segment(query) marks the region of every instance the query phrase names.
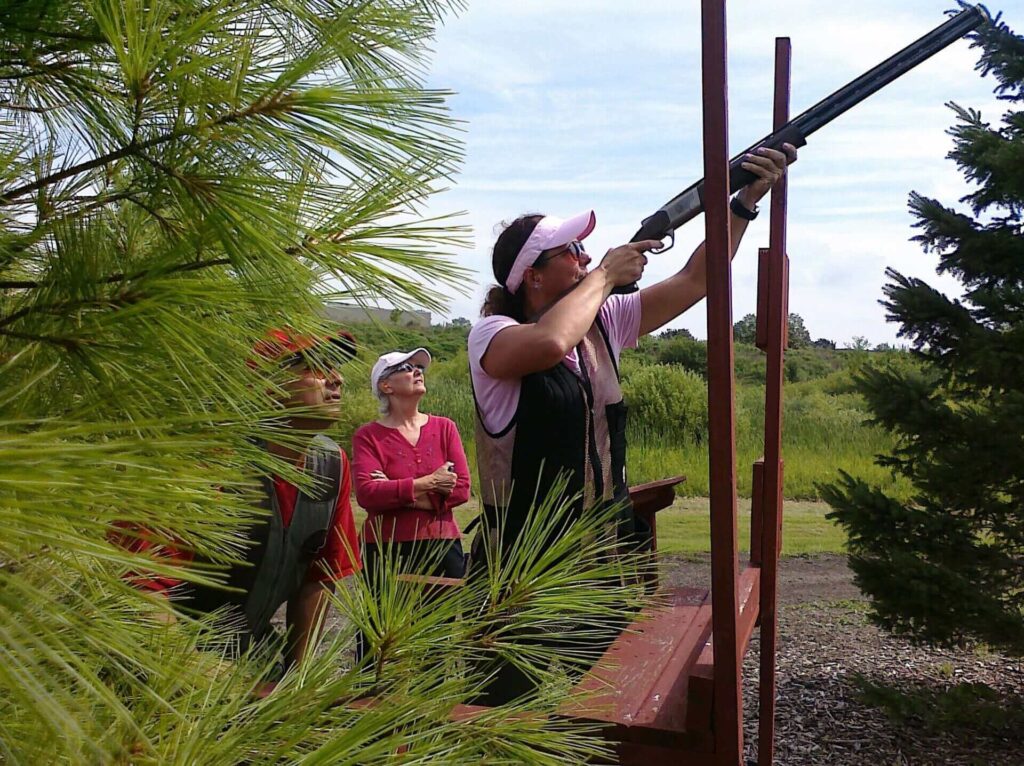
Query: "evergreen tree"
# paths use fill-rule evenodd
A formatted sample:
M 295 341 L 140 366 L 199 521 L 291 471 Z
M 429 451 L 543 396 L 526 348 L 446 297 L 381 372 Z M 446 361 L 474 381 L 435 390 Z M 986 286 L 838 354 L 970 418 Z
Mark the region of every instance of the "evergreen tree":
M 812 345 L 811 336 L 805 325 L 803 318 L 799 314 L 793 313 L 788 314 L 788 347 L 794 349 L 801 348 L 805 348 Z
M 594 756 L 594 741 L 541 716 L 490 715 L 453 723 L 451 706 L 472 698 L 481 680 L 458 669 L 487 652 L 511 656 L 547 681 L 525 706 L 550 711 L 563 679 L 540 648 L 518 646 L 514 636 L 553 630 L 553 618 L 620 610 L 633 591 L 592 585 L 623 581 L 606 556 L 587 556 L 594 534 L 567 535 L 559 551 L 525 541 L 532 558 L 503 562 L 489 580 L 423 608 L 421 591 L 394 583 L 380 606 L 361 598 L 357 582 L 334 598 L 354 623 L 312 654 L 265 701 L 252 698 L 264 666 L 257 657 L 232 658 L 213 650 L 222 639 L 182 613 L 168 625 L 171 607 L 128 586 L 125 574 L 142 571 L 217 583 L 221 570 L 127 552 L 109 539 L 119 524 L 130 523 L 220 566 L 242 551 L 242 524 L 254 514 L 255 475 L 276 472 L 303 484 L 304 477 L 257 446 L 260 440 L 288 441 L 274 425 L 283 372 L 248 365 L 253 344 L 274 326 L 321 333 L 323 300 L 384 299 L 400 307 L 444 308 L 443 296 L 469 283 L 449 254 L 466 236 L 452 221 L 416 219 L 420 203 L 457 168 L 461 150 L 442 93 L 423 88 L 425 54 L 438 22 L 461 4 L 456 0 L 8 0 L 0 5 L 0 569 L 0 759 L 12 763 L 367 763 L 575 762 Z M 347 643 L 356 625 L 375 638 L 376 675 L 348 671 Z M 371 682 L 380 705 L 344 705 L 368 691 Z
M 735 323 L 733 329 L 734 342 L 743 344 L 754 345 L 756 340 L 757 320 L 755 314 L 749 313 Z
M 1024 648 L 1024 376 L 1024 139 L 1024 41 L 998 19 L 978 32 L 972 43 L 983 50 L 978 69 L 997 78 L 996 95 L 1011 106 L 998 125 L 990 125 L 978 111 L 951 105 L 959 120 L 950 132 L 955 139 L 951 157 L 976 189 L 962 199 L 969 213 L 914 193 L 909 199 L 922 247 L 939 255 L 939 271 L 956 276 L 965 287 L 962 299 L 950 299 L 924 282 L 890 270 L 883 304 L 923 365 L 863 369 L 857 383 L 877 421 L 897 436 L 896 450 L 878 461 L 913 483 L 912 498 L 897 498 L 846 474 L 822 492 L 849 535 L 850 562 L 860 585 L 872 600 L 875 618 L 886 627 L 922 640 L 944 643 L 974 638 L 1019 654 Z

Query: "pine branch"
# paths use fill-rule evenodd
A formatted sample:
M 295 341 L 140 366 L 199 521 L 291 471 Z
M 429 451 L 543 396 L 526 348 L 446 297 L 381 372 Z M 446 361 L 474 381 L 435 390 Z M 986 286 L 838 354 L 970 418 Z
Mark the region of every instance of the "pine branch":
M 69 40 L 99 45 L 106 44 L 107 40 L 103 37 L 86 35 L 72 32 L 64 31 L 50 30 L 38 28 L 29 28 L 6 22 L 5 26 L 11 30 L 33 35 L 33 36 L 46 37 L 58 40 Z
M 101 167 L 115 161 L 138 153 L 142 147 L 138 145 L 128 144 L 127 146 L 85 162 L 74 165 L 25 185 L 10 190 L 0 194 L 0 204 L 7 205 L 19 196 L 29 193 L 90 170 Z M 171 140 L 170 136 L 165 140 Z
M 182 264 L 164 269 L 147 269 L 130 274 L 116 273 L 96 281 L 95 284 L 113 284 L 121 282 L 131 282 L 155 276 L 163 276 L 197 271 L 208 268 L 230 265 L 232 261 L 227 257 L 202 261 L 198 261 Z M 27 280 L 19 281 L 14 280 L 10 281 L 0 281 L 0 289 L 34 289 L 50 285 L 52 283 Z M 6 322 L 0 322 L 1 327 Z
M 133 141 L 118 149 L 87 161 L 74 165 L 25 185 L 0 193 L 0 205 L 7 205 L 16 198 L 74 176 L 103 166 L 130 156 L 139 156 L 156 166 L 180 179 L 184 178 L 177 172 L 152 158 L 144 156 L 143 152 L 175 140 L 194 136 L 206 130 L 238 122 L 250 117 L 270 114 L 284 108 L 292 102 L 290 94 L 281 93 L 261 98 L 244 109 L 232 111 L 217 118 L 183 129 L 174 131 L 140 142 Z
M 51 74 L 69 69 L 76 65 L 85 63 L 86 62 L 74 60 L 75 61 L 65 61 L 44 65 L 40 68 L 24 72 L 6 73 L 0 73 L 0 80 L 15 81 L 28 79 L 33 77 Z
M 26 316 L 42 313 L 64 313 L 79 309 L 93 307 L 107 307 L 116 309 L 135 304 L 145 296 L 141 293 L 127 293 L 115 298 L 95 298 L 37 304 L 22 308 L 4 317 L 0 317 L 0 328 L 5 327 Z
M 53 336 L 45 336 L 3 329 L 0 329 L 0 336 L 4 336 L 18 339 L 45 343 L 59 346 L 68 351 L 78 351 L 84 345 L 91 345 L 91 342 L 76 338 Z
M 0 102 L 0 109 L 18 112 L 41 114 L 45 114 L 51 112 L 64 108 L 67 104 L 62 104 L 49 107 L 33 107 L 17 104 L 8 101 Z

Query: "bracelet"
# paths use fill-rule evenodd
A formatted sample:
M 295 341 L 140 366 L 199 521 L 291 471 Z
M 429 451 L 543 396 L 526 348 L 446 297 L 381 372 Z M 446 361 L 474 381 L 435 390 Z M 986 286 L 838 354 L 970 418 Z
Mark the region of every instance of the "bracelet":
M 738 196 L 734 196 L 731 200 L 729 206 L 733 214 L 747 221 L 753 221 L 758 215 L 759 209 L 755 203 L 753 210 L 749 209 L 739 200 Z

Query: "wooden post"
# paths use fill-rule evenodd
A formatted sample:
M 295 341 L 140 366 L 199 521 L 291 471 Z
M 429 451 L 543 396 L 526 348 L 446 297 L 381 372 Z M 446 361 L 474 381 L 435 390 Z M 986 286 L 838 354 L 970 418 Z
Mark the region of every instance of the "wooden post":
M 751 566 L 761 566 L 764 518 L 764 458 L 762 457 L 752 463 L 752 470 L 751 515 L 750 540 L 750 553 L 749 562 Z
M 733 353 L 731 291 L 731 249 L 728 168 L 727 50 L 725 0 L 702 0 L 702 58 L 707 288 L 710 489 L 714 678 L 713 724 L 717 764 L 739 764 L 743 751 L 741 662 L 738 623 L 738 540 L 736 506 Z
M 781 457 L 783 362 L 787 331 L 788 290 L 786 244 L 787 180 L 785 176 L 773 188 L 771 196 L 770 242 L 767 261 L 768 291 L 765 327 L 767 351 L 762 510 L 761 583 L 761 642 L 760 651 L 758 759 L 759 766 L 770 766 L 774 763 L 775 668 L 777 633 L 777 570 L 782 513 L 782 461 Z M 778 129 L 789 120 L 790 71 L 791 47 L 789 38 L 776 38 L 775 63 L 774 128 Z

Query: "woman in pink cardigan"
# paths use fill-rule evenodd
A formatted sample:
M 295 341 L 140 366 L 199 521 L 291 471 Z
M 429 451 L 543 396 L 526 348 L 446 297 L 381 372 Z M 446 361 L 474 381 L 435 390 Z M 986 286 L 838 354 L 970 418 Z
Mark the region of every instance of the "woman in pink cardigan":
M 371 372 L 371 386 L 380 403 L 380 418 L 359 428 L 353 438 L 353 474 L 358 504 L 368 512 L 363 529 L 365 575 L 373 589 L 382 555 L 398 556 L 398 571 L 458 578 L 463 576 L 465 567 L 460 531 L 451 510 L 468 501 L 470 480 L 467 460 L 456 425 L 448 418 L 420 412 L 419 403 L 426 391 L 424 373 L 432 359 L 422 347 L 410 352 L 390 352 L 379 357 Z

